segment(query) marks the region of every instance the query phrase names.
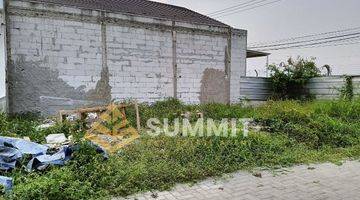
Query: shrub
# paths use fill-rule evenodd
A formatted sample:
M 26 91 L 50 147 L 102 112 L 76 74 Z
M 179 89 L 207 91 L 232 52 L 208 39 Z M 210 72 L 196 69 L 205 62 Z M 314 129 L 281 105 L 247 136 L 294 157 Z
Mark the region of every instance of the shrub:
M 290 57 L 286 64 L 280 64 L 279 66 L 273 65 L 269 65 L 271 87 L 272 89 L 272 99 L 307 99 L 311 97 L 305 86 L 311 78 L 320 76 L 320 69 L 316 67 L 314 59 L 307 60 L 300 57 L 295 61 Z
M 354 94 L 353 81 L 351 76 L 345 76 L 345 84 L 342 89 L 341 87 L 340 94 L 341 92 L 341 98 L 345 100 L 352 100 L 354 96 Z

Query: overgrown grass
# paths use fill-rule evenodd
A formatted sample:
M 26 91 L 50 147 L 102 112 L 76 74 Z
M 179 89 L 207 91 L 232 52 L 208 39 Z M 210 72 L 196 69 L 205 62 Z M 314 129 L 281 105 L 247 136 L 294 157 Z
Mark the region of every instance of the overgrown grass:
M 165 101 L 159 101 L 152 105 L 144 104 L 139 105 L 141 124 L 146 125 L 147 121 L 151 118 L 155 118 L 162 119 L 167 118 L 171 122 L 177 118 L 181 118 L 181 115 L 189 112 L 192 114 L 190 120 L 194 121 L 198 118 L 197 113 L 202 113 L 205 118 L 219 119 L 228 118 L 244 118 L 253 116 L 254 112 L 254 108 L 246 108 L 241 104 L 228 105 L 215 103 L 210 104 L 198 105 L 187 105 L 175 99 L 169 99 Z M 135 111 L 133 108 L 129 108 L 127 114 L 130 121 L 133 126 L 137 125 L 136 124 L 135 119 Z
M 293 101 L 277 102 L 272 102 L 258 109 L 255 115 L 256 120 L 268 127 L 268 131 L 274 134 L 284 134 L 294 139 L 298 142 L 303 143 L 313 148 L 320 148 L 325 146 L 329 146 L 334 148 L 345 147 L 350 147 L 360 143 L 360 117 L 359 113 L 360 105 L 360 100 L 354 101 L 330 101 L 306 103 L 301 103 Z
M 14 177 L 15 185 L 13 192 L 6 198 L 16 199 L 107 199 L 113 196 L 124 196 L 135 193 L 156 190 L 168 190 L 177 183 L 195 182 L 210 176 L 218 176 L 240 170 L 251 170 L 258 167 L 265 168 L 276 168 L 316 162 L 336 162 L 346 159 L 357 159 L 360 155 L 360 111 L 360 101 L 354 101 L 310 102 L 304 103 L 292 101 L 276 102 L 271 102 L 259 108 L 245 108 L 239 104 L 230 106 L 215 104 L 196 106 L 187 106 L 175 100 L 163 101 L 152 106 L 140 105 L 142 124 L 146 124 L 146 120 L 154 117 L 175 119 L 185 112 L 202 112 L 206 118 L 216 119 L 254 117 L 258 123 L 262 124 L 266 127 L 262 132 L 252 133 L 246 138 L 240 135 L 234 138 L 214 137 L 170 137 L 162 136 L 154 138 L 143 135 L 140 139 L 116 155 L 106 160 L 95 152 L 93 148 L 85 143 L 81 142 L 81 147 L 69 164 L 60 168 L 54 167 L 44 172 L 28 173 L 19 168 L 12 172 L 1 174 Z M 2 132 L 8 134 L 25 135 L 36 141 L 41 142 L 46 134 L 59 131 L 74 135 L 81 136 L 82 132 L 77 125 L 60 125 L 45 131 L 37 132 L 34 128 L 39 122 L 36 118 L 30 119 L 18 117 L 12 119 L 1 115 L 0 120 Z M 129 118 L 134 115 L 133 111 L 129 110 Z
M 45 141 L 45 137 L 50 134 L 63 133 L 67 136 L 73 135 L 78 136 L 82 136 L 81 131 L 81 127 L 83 127 L 81 122 L 76 122 L 75 124 L 65 123 L 58 123 L 54 126 L 50 128 L 46 129 L 41 129 L 37 128 L 44 120 L 38 116 L 29 113 L 21 115 L 10 116 L 6 116 L 4 113 L 0 113 L 0 136 L 17 137 L 29 137 L 33 142 L 44 143 Z

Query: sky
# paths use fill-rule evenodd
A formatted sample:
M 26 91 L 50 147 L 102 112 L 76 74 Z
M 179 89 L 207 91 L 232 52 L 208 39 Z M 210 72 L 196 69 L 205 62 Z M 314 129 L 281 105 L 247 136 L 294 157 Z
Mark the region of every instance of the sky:
M 273 41 L 299 36 L 333 31 L 356 27 L 360 27 L 360 0 L 282 0 L 282 1 L 262 7 L 223 17 L 217 19 L 236 28 L 248 30 L 248 44 L 255 43 Z M 316 57 L 318 66 L 322 66 L 326 64 L 330 65 L 335 75 L 345 74 L 356 75 L 360 75 L 360 44 L 348 46 L 327 47 L 312 49 L 307 49 L 272 51 L 269 58 L 270 64 L 277 64 L 291 57 L 295 58 L 299 56 L 307 58 Z M 161 0 L 160 2 L 183 6 L 201 13 L 206 14 L 243 3 L 248 2 L 248 0 L 168 0 Z M 255 59 L 248 59 L 247 75 L 251 76 L 255 75 L 255 69 L 259 71 L 261 75 L 265 75 L 266 69 L 266 58 L 257 58 Z

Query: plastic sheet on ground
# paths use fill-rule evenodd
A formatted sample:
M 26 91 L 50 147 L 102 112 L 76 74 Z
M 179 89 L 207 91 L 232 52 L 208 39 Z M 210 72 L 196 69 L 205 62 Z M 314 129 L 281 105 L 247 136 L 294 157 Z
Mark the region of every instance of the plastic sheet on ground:
M 47 166 L 52 165 L 64 165 L 66 161 L 70 160 L 73 151 L 71 147 L 67 146 L 62 146 L 57 153 L 51 155 L 47 155 L 48 146 L 43 145 L 39 144 L 22 139 L 5 137 L 0 137 L 0 170 L 7 170 L 14 169 L 19 158 L 21 158 L 25 155 L 32 155 L 33 157 L 27 165 L 27 170 L 32 171 L 33 169 L 44 170 Z
M 16 164 L 17 159 L 22 157 L 22 153 L 18 150 L 14 148 L 4 146 L 0 146 L 0 170 L 5 170 L 14 169 Z
M 39 144 L 26 140 L 18 138 L 0 137 L 0 170 L 8 171 L 14 169 L 15 169 L 17 162 L 25 155 L 31 155 L 32 159 L 28 163 L 26 166 L 26 170 L 30 172 L 34 170 L 42 170 L 46 169 L 50 165 L 64 166 L 72 157 L 73 152 L 79 148 L 79 145 L 71 146 L 66 145 L 59 148 L 61 149 L 55 153 L 51 155 L 47 154 L 48 148 L 47 146 Z M 0 176 L 0 185 L 4 185 L 5 191 L 12 190 L 12 178 Z M 103 148 L 96 146 L 97 152 L 103 155 L 105 159 L 109 157 Z
M 4 147 L 2 146 L 8 147 L 12 147 L 18 150 L 23 154 L 38 155 L 46 154 L 48 147 L 44 145 L 39 144 L 29 141 L 23 139 L 6 137 L 0 137 L 0 147 Z
M 65 165 L 66 162 L 70 160 L 73 152 L 73 150 L 71 147 L 65 146 L 64 146 L 56 153 L 52 155 L 41 155 L 37 156 L 32 159 L 31 159 L 26 168 L 28 172 L 29 171 L 33 171 L 35 169 L 39 170 L 43 170 L 50 165 L 58 165 L 60 166 Z
M 31 155 L 35 156 L 42 155 L 46 154 L 48 147 L 32 142 L 23 139 L 6 137 L 0 137 L 0 170 L 8 170 L 13 169 L 16 167 L 16 163 L 18 159 L 23 157 L 23 155 Z
M 42 170 L 51 165 L 63 165 L 71 158 L 72 150 L 70 147 L 65 146 L 61 148 L 58 152 L 52 155 L 46 155 L 48 148 L 47 146 L 39 144 L 26 140 L 18 138 L 0 137 L 0 170 L 8 171 L 15 168 L 18 161 L 25 155 L 32 155 L 33 158 L 31 160 L 27 165 L 27 170 L 31 171 L 34 169 Z M 12 190 L 12 178 L 0 176 L 0 185 L 3 185 L 6 191 Z
M 5 191 L 8 191 L 12 189 L 13 183 L 13 179 L 8 177 L 0 176 L 0 185 L 2 185 L 5 189 Z

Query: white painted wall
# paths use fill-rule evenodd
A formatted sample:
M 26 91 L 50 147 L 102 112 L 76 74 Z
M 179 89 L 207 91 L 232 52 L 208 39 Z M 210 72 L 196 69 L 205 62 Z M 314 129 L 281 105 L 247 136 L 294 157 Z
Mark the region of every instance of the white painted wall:
M 92 101 L 84 93 L 95 90 L 100 80 L 104 63 L 106 61 L 109 71 L 109 84 L 111 88 L 111 98 L 122 100 L 131 98 L 150 103 L 174 96 L 173 47 L 172 29 L 156 29 L 157 25 L 171 26 L 173 22 L 148 18 L 134 17 L 113 13 L 108 16 L 126 20 L 134 20 L 134 24 L 107 24 L 105 32 L 97 21 L 68 20 L 52 15 L 48 17 L 39 17 L 14 15 L 10 16 L 11 24 L 11 50 L 15 73 L 10 72 L 14 85 L 10 87 L 10 106 L 13 112 L 30 111 L 44 111 L 48 114 L 55 114 L 57 109 L 67 109 L 72 106 L 79 106 L 83 100 Z M 177 27 L 184 28 L 177 33 L 176 47 L 178 74 L 178 98 L 187 103 L 200 103 L 200 97 L 203 77 L 205 69 L 214 69 L 224 71 L 225 77 L 225 48 L 228 44 L 227 37 L 228 29 L 182 23 L 176 23 Z M 239 78 L 244 75 L 246 50 L 246 34 L 243 30 L 233 35 L 231 81 L 231 102 L 239 101 Z M 54 6 L 35 5 L 31 5 L 32 9 L 67 12 L 71 14 L 87 13 L 95 18 L 101 14 L 95 11 L 90 13 L 79 9 Z M 29 7 L 29 4 L 19 1 L 11 1 L 11 6 L 20 6 Z M 103 40 L 106 35 L 107 59 L 103 60 Z M 135 26 L 136 22 L 149 23 L 149 28 L 142 26 Z M 195 28 L 196 32 L 189 31 L 185 28 Z
M 171 31 L 157 31 L 140 28 L 116 26 L 108 25 L 107 28 L 108 67 L 111 75 L 110 80 L 110 85 L 112 88 L 112 98 L 122 100 L 133 98 L 143 102 L 153 102 L 173 96 L 173 78 L 172 55 L 172 38 Z
M 5 99 L 6 93 L 5 74 L 5 70 L 6 66 L 5 61 L 5 26 L 0 25 L 0 111 L 4 110 L 5 108 Z M 3 11 L 3 2 L 4 1 L 0 0 L 0 24 L 4 22 Z

